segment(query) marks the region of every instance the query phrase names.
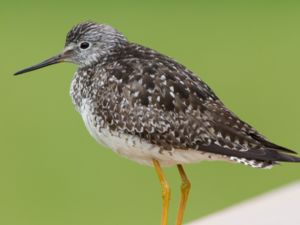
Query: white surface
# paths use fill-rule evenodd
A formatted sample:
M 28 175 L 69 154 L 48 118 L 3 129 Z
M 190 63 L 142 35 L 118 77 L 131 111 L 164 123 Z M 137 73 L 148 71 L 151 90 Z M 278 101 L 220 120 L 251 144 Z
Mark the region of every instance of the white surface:
M 197 221 L 187 224 L 188 225 L 300 225 L 300 183 L 299 182 L 287 186 L 264 195 L 260 196 L 248 201 L 226 209 L 222 211 L 209 216 Z

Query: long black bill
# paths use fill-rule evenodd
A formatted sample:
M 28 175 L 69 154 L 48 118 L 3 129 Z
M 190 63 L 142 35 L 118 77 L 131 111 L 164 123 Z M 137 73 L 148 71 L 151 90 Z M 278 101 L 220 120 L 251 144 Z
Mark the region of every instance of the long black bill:
M 14 74 L 14 75 L 18 75 L 35 70 L 51 65 L 56 64 L 61 62 L 66 58 L 65 55 L 61 54 L 59 54 L 46 60 L 40 63 L 35 65 L 21 70 L 15 73 Z

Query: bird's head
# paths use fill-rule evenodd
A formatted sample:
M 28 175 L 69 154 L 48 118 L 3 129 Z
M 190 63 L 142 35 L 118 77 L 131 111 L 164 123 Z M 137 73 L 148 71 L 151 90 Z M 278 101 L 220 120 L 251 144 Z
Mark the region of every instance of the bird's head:
M 66 38 L 65 47 L 61 53 L 33 66 L 26 68 L 15 73 L 17 75 L 38 69 L 47 66 L 55 64 L 62 62 L 69 62 L 74 63 L 81 67 L 84 66 L 99 62 L 109 55 L 116 53 L 116 51 L 127 43 L 127 41 L 123 34 L 122 34 L 112 27 L 108 25 L 103 24 L 99 24 L 92 22 L 85 22 L 77 25 L 72 28 L 68 33 Z

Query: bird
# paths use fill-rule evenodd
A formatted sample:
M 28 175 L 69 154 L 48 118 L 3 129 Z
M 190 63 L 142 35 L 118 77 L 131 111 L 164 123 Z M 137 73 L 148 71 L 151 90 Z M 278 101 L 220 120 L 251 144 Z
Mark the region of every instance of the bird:
M 69 62 L 77 65 L 77 70 L 72 79 L 70 91 L 70 95 L 75 108 L 80 114 L 88 131 L 95 140 L 101 144 L 107 146 L 116 153 L 124 157 L 142 164 L 154 167 L 159 179 L 162 191 L 162 206 L 161 225 L 168 225 L 168 211 L 170 200 L 170 187 L 163 171 L 163 167 L 177 166 L 181 180 L 181 194 L 176 221 L 176 225 L 182 224 L 191 184 L 189 179 L 184 170 L 183 165 L 207 160 L 211 161 L 218 160 L 242 164 L 255 168 L 269 168 L 282 162 L 300 162 L 300 158 L 295 156 L 296 152 L 271 142 L 250 125 L 242 120 L 226 107 L 210 87 L 196 74 L 175 60 L 150 48 L 130 41 L 120 31 L 107 24 L 86 21 L 73 26 L 67 34 L 64 48 L 62 52 L 40 63 L 16 72 L 14 76 L 62 62 Z

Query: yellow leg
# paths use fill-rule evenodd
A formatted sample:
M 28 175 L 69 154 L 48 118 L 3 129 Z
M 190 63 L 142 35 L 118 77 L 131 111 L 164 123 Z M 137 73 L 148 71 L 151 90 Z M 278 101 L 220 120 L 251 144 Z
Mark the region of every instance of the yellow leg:
M 156 170 L 156 172 L 159 178 L 161 186 L 162 186 L 162 190 L 163 206 L 162 212 L 161 225 L 167 225 L 168 219 L 168 213 L 170 197 L 170 188 L 164 176 L 163 172 L 159 163 L 157 160 L 153 160 L 153 164 Z
M 186 175 L 182 165 L 177 165 L 179 172 L 180 175 L 182 180 L 181 191 L 181 196 L 179 208 L 177 216 L 176 225 L 182 225 L 184 212 L 188 198 L 189 193 L 191 186 L 191 184 L 187 176 Z

